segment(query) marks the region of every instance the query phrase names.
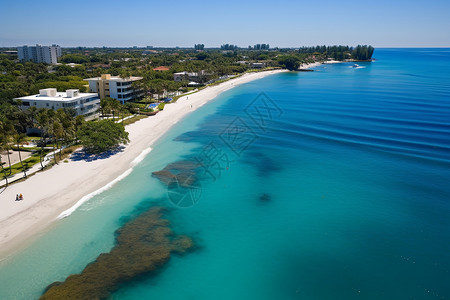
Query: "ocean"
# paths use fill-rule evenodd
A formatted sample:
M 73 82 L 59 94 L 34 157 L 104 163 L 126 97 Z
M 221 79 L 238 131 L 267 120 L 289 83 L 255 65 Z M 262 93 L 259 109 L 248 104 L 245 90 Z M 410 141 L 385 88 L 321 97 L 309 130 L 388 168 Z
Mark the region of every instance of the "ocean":
M 363 62 L 355 69 L 352 63 L 328 64 L 314 68 L 315 72 L 281 73 L 248 83 L 225 92 L 178 123 L 157 143 L 143 161 L 136 165 L 130 175 L 102 193 L 93 197 L 68 217 L 58 221 L 27 248 L 0 263 L 0 299 L 38 299 L 50 284 L 81 272 L 102 253 L 121 263 L 91 269 L 96 280 L 81 289 L 103 289 L 99 293 L 110 299 L 405 299 L 450 299 L 450 85 L 450 49 L 421 49 L 375 49 L 374 62 Z M 161 208 L 159 219 L 151 219 L 144 227 L 139 225 L 156 206 Z M 147 255 L 131 255 L 137 247 L 160 247 L 158 251 L 138 248 Z M 180 236 L 191 240 L 193 244 L 176 242 Z M 146 262 L 149 270 L 138 270 Z M 110 273 L 117 273 L 117 279 L 111 279 Z M 161 229 L 156 240 L 152 234 Z M 184 251 L 173 250 L 181 245 Z

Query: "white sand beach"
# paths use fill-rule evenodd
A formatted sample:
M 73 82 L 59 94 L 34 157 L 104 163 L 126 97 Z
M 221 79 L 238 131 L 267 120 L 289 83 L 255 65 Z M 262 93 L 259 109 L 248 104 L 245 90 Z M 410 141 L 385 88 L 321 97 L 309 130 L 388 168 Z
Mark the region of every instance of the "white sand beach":
M 163 111 L 154 116 L 143 119 L 126 127 L 129 134 L 130 142 L 123 151 L 104 159 L 99 159 L 89 162 L 84 160 L 72 161 L 68 163 L 61 163 L 44 172 L 39 172 L 25 181 L 11 185 L 0 194 L 0 260 L 4 259 L 25 247 L 44 232 L 63 213 L 72 208 L 89 194 L 100 192 L 106 186 L 111 185 L 126 174 L 135 163 L 137 158 L 145 156 L 156 140 L 162 136 L 177 122 L 188 114 L 225 91 L 238 85 L 276 73 L 284 72 L 281 70 L 250 73 L 214 86 L 208 87 L 194 94 L 180 98 L 176 103 L 166 105 Z M 23 194 L 24 200 L 15 202 L 16 194 Z
M 299 69 L 304 70 L 309 69 L 320 66 L 320 65 L 325 64 L 331 64 L 342 63 L 342 61 L 332 60 L 328 60 L 330 61 L 319 62 L 309 63 L 305 63 L 301 65 L 300 65 Z
M 300 65 L 299 69 L 303 70 L 313 68 L 321 65 L 323 63 L 319 62 L 314 62 L 316 63 L 305 63 L 301 65 Z

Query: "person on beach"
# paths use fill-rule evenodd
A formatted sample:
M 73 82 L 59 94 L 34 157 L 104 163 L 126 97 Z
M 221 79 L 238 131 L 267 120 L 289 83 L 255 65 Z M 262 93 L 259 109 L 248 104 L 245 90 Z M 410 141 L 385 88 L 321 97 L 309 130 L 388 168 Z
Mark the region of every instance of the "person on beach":
M 16 200 L 14 201 L 19 201 L 19 196 L 20 195 L 16 194 Z
M 21 193 L 19 196 L 19 200 L 23 200 L 23 195 Z

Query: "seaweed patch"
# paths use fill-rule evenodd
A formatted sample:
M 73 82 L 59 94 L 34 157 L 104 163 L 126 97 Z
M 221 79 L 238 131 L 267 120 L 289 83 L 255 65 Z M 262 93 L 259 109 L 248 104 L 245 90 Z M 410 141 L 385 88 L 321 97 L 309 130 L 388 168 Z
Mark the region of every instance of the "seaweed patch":
M 63 282 L 56 282 L 48 286 L 46 290 L 40 299 L 104 299 L 119 288 L 121 284 L 142 275 L 151 273 L 156 271 L 169 261 L 172 253 L 183 254 L 193 249 L 194 245 L 192 240 L 186 236 L 174 234 L 170 228 L 170 224 L 168 220 L 161 218 L 165 209 L 157 207 L 146 211 L 117 230 L 116 244 L 109 253 L 101 253 L 95 261 L 86 266 L 81 274 L 71 275 Z

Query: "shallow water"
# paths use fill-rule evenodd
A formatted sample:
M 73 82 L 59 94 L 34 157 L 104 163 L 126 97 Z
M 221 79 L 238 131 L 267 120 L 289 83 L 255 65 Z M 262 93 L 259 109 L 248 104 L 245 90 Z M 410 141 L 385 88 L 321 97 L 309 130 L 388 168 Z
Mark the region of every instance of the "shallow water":
M 127 283 L 109 298 L 114 299 L 444 299 L 450 298 L 450 217 L 450 189 L 448 185 L 450 158 L 450 49 L 380 49 L 375 52 L 376 62 L 358 64 L 364 68 L 351 68 L 347 63 L 317 67 L 316 72 L 279 74 L 246 84 L 226 92 L 176 125 L 130 175 L 105 192 L 92 198 L 68 218 L 56 222 L 52 229 L 25 250 L 0 264 L 0 299 L 30 299 L 39 297 L 47 285 L 79 272 L 102 252 L 108 252 L 114 246 L 114 231 L 124 224 L 124 220 L 149 202 L 170 208 L 167 216 L 174 231 L 191 237 L 198 248 L 185 256 L 175 256 L 156 274 L 149 274 Z M 198 163 L 196 193 L 190 195 L 193 205 L 176 206 L 166 186 L 151 174 L 171 163 L 184 160 Z M 188 187 L 177 191 L 189 193 L 194 189 Z

